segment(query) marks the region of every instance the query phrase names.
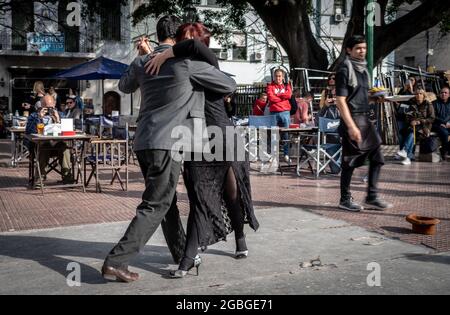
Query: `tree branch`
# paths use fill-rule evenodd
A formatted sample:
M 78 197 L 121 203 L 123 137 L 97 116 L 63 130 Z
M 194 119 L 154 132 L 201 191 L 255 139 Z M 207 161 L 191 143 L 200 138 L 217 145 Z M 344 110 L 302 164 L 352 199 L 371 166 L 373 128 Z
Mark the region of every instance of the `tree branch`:
M 424 0 L 421 5 L 420 5 L 409 13 L 389 24 L 375 28 L 375 62 L 376 64 L 380 62 L 394 50 L 415 36 L 439 24 L 445 15 L 450 13 L 450 7 L 447 0 Z

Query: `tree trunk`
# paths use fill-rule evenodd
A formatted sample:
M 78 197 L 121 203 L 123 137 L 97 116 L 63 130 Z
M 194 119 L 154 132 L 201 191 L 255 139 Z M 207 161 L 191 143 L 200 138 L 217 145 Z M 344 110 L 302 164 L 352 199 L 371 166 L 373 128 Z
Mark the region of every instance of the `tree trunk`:
M 421 5 L 406 15 L 397 19 L 393 23 L 386 24 L 384 20 L 388 1 L 384 0 L 379 0 L 378 3 L 380 4 L 382 17 L 382 26 L 375 26 L 374 61 L 375 66 L 379 63 L 397 48 L 415 36 L 428 29 L 437 25 L 442 19 L 444 15 L 450 13 L 450 7 L 447 0 L 424 0 Z M 353 1 L 352 13 L 348 28 L 345 36 L 344 43 L 353 35 L 363 35 L 365 28 L 365 1 Z M 346 54 L 345 48 L 343 48 L 339 57 L 330 68 L 333 72 L 343 60 Z
M 450 6 L 448 0 L 424 0 L 421 5 L 406 15 L 395 20 L 394 22 L 375 28 L 375 37 L 374 60 L 375 65 L 379 63 L 397 48 L 415 36 L 439 24 L 442 20 L 444 16 L 450 12 Z
M 326 50 L 321 47 L 314 36 L 311 27 L 307 7 L 309 1 L 305 0 L 289 1 L 281 0 L 269 2 L 258 0 L 250 0 L 249 2 L 253 7 L 264 22 L 272 34 L 288 54 L 291 68 L 311 68 L 325 70 L 328 68 L 328 60 Z

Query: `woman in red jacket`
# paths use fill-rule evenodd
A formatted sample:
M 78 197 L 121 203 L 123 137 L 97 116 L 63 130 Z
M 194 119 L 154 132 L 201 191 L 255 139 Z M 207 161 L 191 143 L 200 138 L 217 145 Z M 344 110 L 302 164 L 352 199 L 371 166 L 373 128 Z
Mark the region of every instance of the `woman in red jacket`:
M 285 73 L 283 69 L 279 69 L 275 71 L 275 77 L 273 82 L 267 86 L 267 91 L 270 109 L 270 113 L 276 117 L 278 126 L 284 128 L 289 128 L 290 124 L 290 113 L 291 107 L 290 100 L 292 96 L 292 88 L 290 84 L 284 84 Z M 287 142 L 284 146 L 284 158 L 286 162 L 290 162 L 289 155 L 289 145 Z M 288 140 L 288 134 L 283 134 L 283 140 Z

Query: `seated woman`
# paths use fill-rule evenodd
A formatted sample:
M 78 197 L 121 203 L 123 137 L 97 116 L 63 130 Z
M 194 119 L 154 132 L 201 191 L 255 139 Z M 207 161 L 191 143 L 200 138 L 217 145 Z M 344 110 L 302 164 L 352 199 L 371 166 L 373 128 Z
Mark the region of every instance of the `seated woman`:
M 340 119 L 340 113 L 336 105 L 336 96 L 335 77 L 335 73 L 331 73 L 328 79 L 328 84 L 327 89 L 322 92 L 320 104 L 320 108 L 319 117 L 324 117 L 330 119 Z
M 428 100 L 426 91 L 422 89 L 418 89 L 410 107 L 410 110 L 407 114 L 408 127 L 403 130 L 402 132 L 405 137 L 405 147 L 404 152 L 398 152 L 399 156 L 405 158 L 400 164 L 406 165 L 410 165 L 415 156 L 414 152 L 415 144 L 415 139 L 419 138 L 423 140 L 430 137 L 431 130 L 435 117 L 435 113 L 433 105 Z
M 320 106 L 321 109 L 328 106 L 336 103 L 336 92 L 335 73 L 331 73 L 328 78 L 327 83 L 327 87 L 326 89 L 322 91 Z
M 298 108 L 295 114 L 292 116 L 294 125 L 295 124 L 306 124 L 310 122 L 311 120 L 311 116 L 309 113 L 309 109 L 310 105 L 313 100 L 313 97 L 311 93 L 306 93 L 304 97 L 301 97 L 300 92 L 298 89 L 294 91 L 294 95 L 297 105 Z

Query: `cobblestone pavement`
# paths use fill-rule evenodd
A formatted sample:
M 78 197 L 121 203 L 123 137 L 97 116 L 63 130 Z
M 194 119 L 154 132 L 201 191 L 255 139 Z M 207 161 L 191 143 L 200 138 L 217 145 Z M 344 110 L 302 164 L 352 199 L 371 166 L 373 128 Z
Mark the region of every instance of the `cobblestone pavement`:
M 357 214 L 338 210 L 336 206 L 339 198 L 339 176 L 327 176 L 319 180 L 313 180 L 306 170 L 302 179 L 289 172 L 285 176 L 275 175 L 265 175 L 252 170 L 252 186 L 254 203 L 257 209 L 278 208 L 279 215 L 283 215 L 282 207 L 298 207 L 327 217 L 344 221 L 349 225 L 355 225 L 413 244 L 426 246 L 437 251 L 444 252 L 450 250 L 450 162 L 437 163 L 415 163 L 410 166 L 403 166 L 389 162 L 383 169 L 380 189 L 383 197 L 394 204 L 394 208 L 384 212 L 365 211 Z M 26 189 L 28 171 L 26 163 L 18 168 L 0 167 L 0 232 L 7 232 L 101 223 L 128 221 L 133 217 L 143 190 L 143 181 L 137 166 L 131 167 L 129 191 L 125 192 L 121 190 L 119 185 L 111 186 L 104 179 L 103 194 L 96 194 L 94 186 L 88 187 L 87 194 L 77 189 L 61 190 L 49 190 L 43 198 L 40 192 Z M 423 236 L 412 233 L 410 224 L 405 221 L 405 216 L 412 213 L 439 218 L 441 222 L 436 236 Z M 362 179 L 368 170 L 363 168 L 355 173 L 353 188 L 355 200 L 362 201 L 365 196 L 366 185 Z M 179 189 L 179 206 L 183 215 L 187 215 L 189 206 L 185 189 L 180 181 Z M 0 161 L 7 165 L 8 145 L 3 140 L 0 144 Z M 47 181 L 54 182 L 59 179 L 52 174 Z M 336 225 L 336 230 L 343 227 Z

